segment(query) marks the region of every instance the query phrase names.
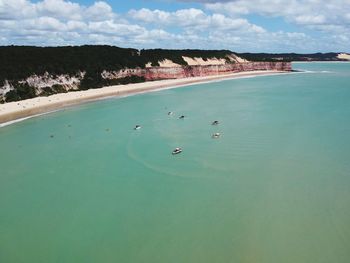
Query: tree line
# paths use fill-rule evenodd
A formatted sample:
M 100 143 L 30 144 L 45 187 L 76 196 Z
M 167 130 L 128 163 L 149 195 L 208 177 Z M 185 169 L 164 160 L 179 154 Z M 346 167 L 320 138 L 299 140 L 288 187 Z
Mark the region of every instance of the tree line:
M 113 80 L 103 79 L 101 74 L 104 70 L 109 71 L 118 70 L 128 68 L 144 68 L 148 62 L 153 66 L 159 66 L 158 62 L 167 59 L 171 60 L 176 63 L 186 66 L 187 62 L 181 56 L 196 57 L 201 57 L 205 60 L 209 58 L 225 58 L 233 52 L 226 50 L 177 50 L 155 49 L 145 49 L 139 50 L 131 48 L 122 48 L 113 46 L 101 45 L 86 45 L 82 46 L 48 47 L 20 46 L 4 46 L 0 47 L 0 87 L 3 86 L 6 80 L 15 88 L 7 93 L 5 98 L 6 102 L 31 98 L 36 96 L 34 87 L 29 86 L 27 83 L 19 82 L 34 74 L 41 75 L 48 73 L 55 76 L 56 75 L 66 74 L 73 77 L 81 72 L 86 72 L 81 82 L 79 89 L 83 90 L 91 88 L 98 88 L 104 86 L 111 85 L 132 83 L 145 81 L 144 78 L 136 76 Z M 51 87 L 45 87 L 40 95 L 49 95 L 64 92 L 66 90 L 58 85 Z

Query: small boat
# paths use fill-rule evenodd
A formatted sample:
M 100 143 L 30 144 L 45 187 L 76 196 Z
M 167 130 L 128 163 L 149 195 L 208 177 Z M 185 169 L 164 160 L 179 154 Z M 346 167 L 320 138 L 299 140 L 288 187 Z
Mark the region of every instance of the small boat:
M 169 111 L 171 112 L 168 112 L 168 115 L 173 115 L 173 112 Z
M 140 125 L 136 125 L 134 128 L 134 130 L 138 130 L 142 128 L 141 127 Z
M 214 133 L 213 135 L 212 133 L 212 138 L 214 138 L 215 139 L 220 137 L 220 133 Z
M 219 123 L 220 122 L 216 120 L 212 122 L 212 125 L 218 125 Z
M 178 118 L 180 119 L 184 119 L 185 117 L 186 116 L 182 115 Z
M 182 152 L 182 149 L 179 147 L 178 147 L 174 149 L 172 153 L 173 155 L 178 154 Z

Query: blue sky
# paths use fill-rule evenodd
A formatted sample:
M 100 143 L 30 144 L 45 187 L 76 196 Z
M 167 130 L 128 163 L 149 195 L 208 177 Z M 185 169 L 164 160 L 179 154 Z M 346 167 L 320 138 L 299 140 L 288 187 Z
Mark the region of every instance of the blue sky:
M 0 45 L 27 45 L 48 46 L 94 44 L 106 44 L 124 47 L 145 48 L 189 48 L 212 49 L 228 49 L 239 52 L 297 52 L 301 53 L 316 52 L 350 52 L 349 42 L 350 38 L 350 0 L 328 0 L 326 5 L 323 0 L 147 0 L 112 1 L 108 0 L 0 0 Z

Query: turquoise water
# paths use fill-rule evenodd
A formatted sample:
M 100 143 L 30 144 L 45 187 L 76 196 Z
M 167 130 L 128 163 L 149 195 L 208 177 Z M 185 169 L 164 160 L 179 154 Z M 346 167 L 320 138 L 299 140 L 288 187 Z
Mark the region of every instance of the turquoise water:
M 0 129 L 0 263 L 79 262 L 255 262 L 259 263 L 350 262 L 350 63 L 313 63 L 309 64 L 295 64 L 294 68 L 312 71 L 307 73 L 230 80 L 197 85 L 117 99 L 113 99 L 87 104 L 31 119 Z M 179 146 L 183 148 L 183 153 L 173 156 L 170 151 Z M 221 138 L 215 140 L 210 137 L 213 132 L 221 132 Z M 210 125 L 213 120 L 220 120 L 218 127 Z M 143 126 L 141 130 L 132 130 L 137 123 Z M 188 116 L 183 121 L 177 118 L 182 114 Z M 174 111 L 174 116 L 168 116 L 167 111 Z

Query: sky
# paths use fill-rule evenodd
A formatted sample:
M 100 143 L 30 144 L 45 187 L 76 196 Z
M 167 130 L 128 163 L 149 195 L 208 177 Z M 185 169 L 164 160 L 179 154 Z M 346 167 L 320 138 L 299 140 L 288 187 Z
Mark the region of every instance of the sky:
M 181 49 L 185 48 L 208 49 L 227 49 L 237 52 L 268 52 L 273 53 L 290 52 L 303 53 L 326 52 L 350 52 L 350 0 L 164 0 L 103 0 L 0 0 L 0 45 L 64 46 L 69 45 L 104 44 L 123 47 L 141 48 L 162 48 Z

